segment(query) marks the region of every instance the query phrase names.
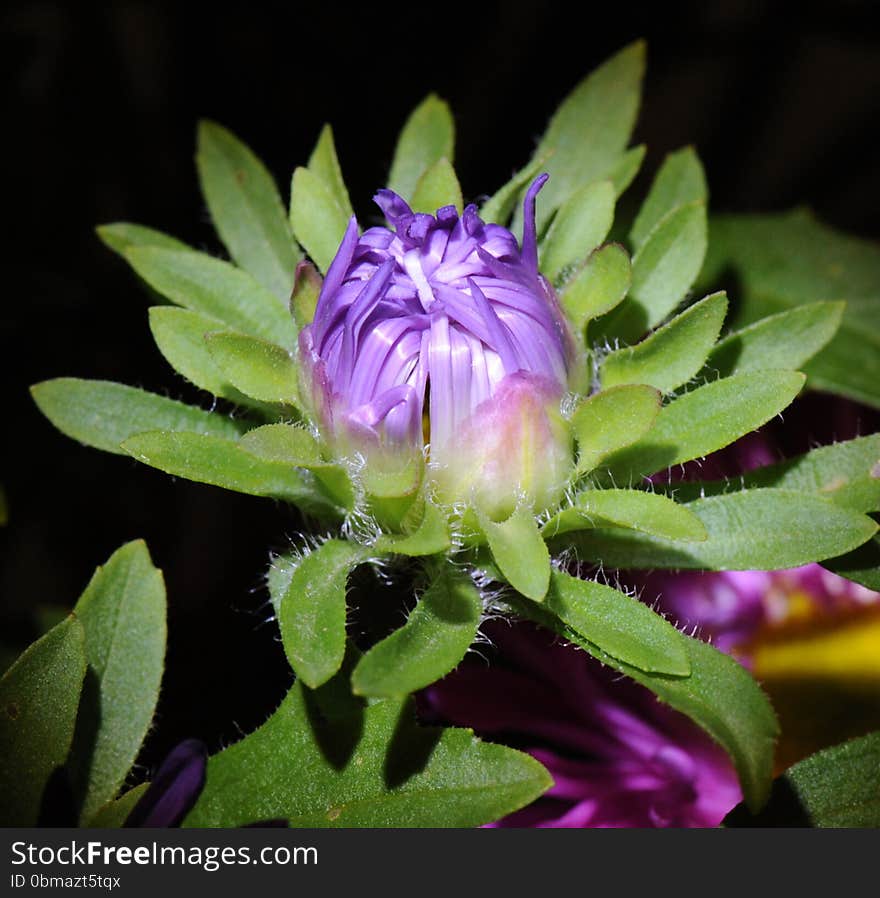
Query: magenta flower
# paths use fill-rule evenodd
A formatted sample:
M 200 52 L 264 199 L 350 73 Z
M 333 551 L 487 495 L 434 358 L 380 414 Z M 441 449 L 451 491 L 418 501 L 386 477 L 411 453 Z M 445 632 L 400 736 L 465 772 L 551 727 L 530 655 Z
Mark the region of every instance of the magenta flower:
M 423 718 L 472 727 L 482 736 L 523 748 L 544 764 L 554 778 L 554 786 L 533 804 L 499 822 L 499 826 L 526 827 L 713 827 L 742 799 L 736 774 L 725 752 L 685 716 L 659 703 L 649 690 L 621 677 L 574 647 L 563 645 L 550 633 L 528 624 L 490 624 L 485 629 L 498 651 L 488 666 L 483 659 L 473 658 L 419 696 Z
M 568 379 L 570 336 L 552 289 L 538 271 L 535 226 L 535 199 L 547 176 L 534 181 L 525 198 L 525 224 L 522 248 L 507 228 L 483 222 L 471 205 L 460 216 L 454 206 L 441 207 L 434 216 L 415 212 L 391 190 L 380 190 L 375 199 L 392 227 L 373 227 L 360 236 L 353 217 L 320 292 L 313 323 L 300 332 L 300 351 L 314 410 L 326 438 L 339 456 L 364 455 L 372 468 L 393 467 L 403 458 L 420 457 L 427 440 L 432 477 L 442 501 L 471 501 L 493 514 L 511 510 L 519 492 L 538 510 L 558 500 L 571 466 L 570 440 L 558 409 Z

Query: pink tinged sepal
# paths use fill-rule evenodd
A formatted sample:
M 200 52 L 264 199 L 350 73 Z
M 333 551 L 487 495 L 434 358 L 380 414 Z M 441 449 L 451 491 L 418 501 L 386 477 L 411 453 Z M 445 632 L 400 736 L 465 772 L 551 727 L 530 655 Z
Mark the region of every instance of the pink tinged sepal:
M 431 443 L 429 471 L 439 501 L 450 504 L 464 503 L 494 520 L 503 520 L 513 513 L 519 500 L 537 513 L 557 504 L 561 498 L 572 469 L 572 443 L 569 428 L 559 411 L 561 392 L 558 385 L 548 378 L 521 371 L 503 378 L 493 396 L 481 403 L 455 434 L 442 444 Z

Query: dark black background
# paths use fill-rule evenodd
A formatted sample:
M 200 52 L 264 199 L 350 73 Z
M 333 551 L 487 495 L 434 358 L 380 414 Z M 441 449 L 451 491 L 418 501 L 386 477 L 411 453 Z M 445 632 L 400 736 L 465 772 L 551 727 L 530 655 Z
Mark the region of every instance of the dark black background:
M 61 375 L 113 379 L 194 401 L 207 401 L 176 377 L 155 349 L 147 327 L 148 298 L 122 264 L 94 236 L 93 225 L 121 219 L 153 225 L 212 252 L 219 250 L 198 191 L 192 159 L 197 118 L 211 116 L 234 130 L 263 158 L 286 194 L 291 170 L 305 160 L 325 120 L 334 124 L 343 168 L 357 211 L 368 214 L 370 195 L 382 184 L 398 129 L 410 108 L 432 89 L 452 102 L 458 130 L 457 166 L 467 198 L 491 192 L 526 160 L 557 102 L 595 65 L 637 36 L 649 41 L 649 68 L 637 139 L 648 143 L 651 155 L 633 193 L 638 194 L 665 151 L 694 142 L 707 168 L 714 211 L 775 210 L 806 202 L 832 224 L 867 237 L 879 237 L 880 170 L 876 164 L 875 121 L 880 109 L 880 38 L 872 2 L 524 3 L 289 3 L 54 2 L 6 3 L 2 16 L 3 161 L 2 385 L 4 427 L 0 473 L 10 504 L 10 523 L 1 535 L 0 612 L 5 643 L 25 643 L 35 635 L 34 607 L 74 602 L 95 567 L 125 540 L 143 536 L 166 577 L 170 600 L 168 665 L 157 721 L 142 760 L 149 767 L 178 739 L 197 734 L 215 748 L 256 725 L 278 701 L 290 679 L 267 612 L 261 580 L 271 549 L 283 549 L 299 527 L 295 513 L 269 502 L 168 478 L 131 460 L 81 447 L 56 432 L 35 409 L 25 388 L 34 382 Z

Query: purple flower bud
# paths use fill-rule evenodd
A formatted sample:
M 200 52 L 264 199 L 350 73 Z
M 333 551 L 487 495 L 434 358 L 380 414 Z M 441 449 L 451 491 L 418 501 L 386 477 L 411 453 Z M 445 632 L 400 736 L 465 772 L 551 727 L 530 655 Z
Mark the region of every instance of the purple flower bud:
M 547 175 L 534 181 L 526 196 L 523 246 L 501 225 L 484 223 L 471 205 L 460 216 L 454 206 L 442 207 L 435 216 L 414 212 L 395 192 L 381 189 L 375 198 L 392 228 L 373 227 L 359 237 L 356 219 L 352 220 L 324 281 L 312 324 L 301 331 L 300 349 L 316 415 L 327 438 L 340 456 L 362 452 L 372 465 L 382 458 L 421 455 L 426 439 L 430 446 L 430 465 L 441 499 L 474 501 L 490 514 L 513 508 L 517 494 L 524 494 L 535 508 L 557 500 L 571 465 L 570 444 L 557 410 L 568 380 L 571 338 L 551 287 L 538 271 L 535 226 L 535 199 Z

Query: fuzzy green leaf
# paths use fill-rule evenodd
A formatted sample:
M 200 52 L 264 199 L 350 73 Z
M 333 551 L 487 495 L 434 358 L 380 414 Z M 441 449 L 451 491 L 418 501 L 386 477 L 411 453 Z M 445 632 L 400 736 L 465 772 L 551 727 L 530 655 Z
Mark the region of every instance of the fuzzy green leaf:
M 130 789 L 118 798 L 110 801 L 103 805 L 85 825 L 89 828 L 106 829 L 122 828 L 135 806 L 149 786 L 149 783 L 144 782 Z
M 583 80 L 559 106 L 535 152 L 535 158 L 547 157 L 547 170 L 552 176 L 543 190 L 538 208 L 539 233 L 547 222 L 551 213 L 583 186 L 593 181 L 606 178 L 619 163 L 634 126 L 639 105 L 645 64 L 645 44 L 637 41 L 618 52 Z
M 400 134 L 395 150 L 388 181 L 389 188 L 407 200 L 411 198 L 422 175 L 442 158 L 452 161 L 454 150 L 454 122 L 448 104 L 432 93 L 411 113 Z
M 652 428 L 660 410 L 661 398 L 657 389 L 644 385 L 625 385 L 602 390 L 579 404 L 572 417 L 571 424 L 578 446 L 577 474 L 583 474 L 595 469 L 607 458 L 617 451 L 630 445 L 641 439 Z
M 109 248 L 118 254 L 124 257 L 128 249 L 140 246 L 153 246 L 172 250 L 185 251 L 192 251 L 188 245 L 174 237 L 145 226 L 126 222 L 119 222 L 96 227 L 96 232 L 103 243 Z
M 258 158 L 228 130 L 211 121 L 202 121 L 199 126 L 196 161 L 202 190 L 215 227 L 229 252 L 238 265 L 279 298 L 286 302 L 292 286 L 295 267 L 301 256 L 293 238 L 275 182 Z
M 136 434 L 124 441 L 122 449 L 137 460 L 171 475 L 251 495 L 271 497 L 289 502 L 318 517 L 337 516 L 345 513 L 325 493 L 309 472 L 297 470 L 290 463 L 264 459 L 237 442 L 220 437 L 193 433 L 153 431 Z
M 473 827 L 495 820 L 533 801 L 553 783 L 544 768 L 530 756 L 508 748 L 479 741 L 470 730 L 429 728 L 416 725 L 411 701 L 384 700 L 357 707 L 346 715 L 322 716 L 318 709 L 322 690 L 313 694 L 296 684 L 274 714 L 260 729 L 208 760 L 206 787 L 184 825 L 197 827 L 236 826 L 257 820 L 287 819 L 292 827 Z
M 298 167 L 293 174 L 291 190 L 290 220 L 295 236 L 321 272 L 325 272 L 335 256 L 347 228 L 351 214 L 339 205 L 331 187 L 308 168 Z
M 405 555 L 413 557 L 426 556 L 445 553 L 451 546 L 451 542 L 446 514 L 432 502 L 426 500 L 423 516 L 418 526 L 412 533 L 396 536 L 383 535 L 376 541 L 375 548 L 380 553 Z
M 628 481 L 633 484 L 642 476 L 647 476 L 667 467 L 707 455 L 733 442 L 740 437 L 756 429 L 787 407 L 800 391 L 805 379 L 804 374 L 788 371 L 761 371 L 741 373 L 707 384 L 681 396 L 662 408 L 651 431 L 643 440 L 607 459 L 615 482 Z
M 816 753 L 792 766 L 774 782 L 768 803 L 759 813 L 751 815 L 744 806 L 737 806 L 723 822 L 726 826 L 849 828 L 880 828 L 880 733 L 875 732 Z
M 498 523 L 482 518 L 480 524 L 495 562 L 513 588 L 530 599 L 540 601 L 547 592 L 550 578 L 550 556 L 531 510 L 525 505 L 520 505 L 505 521 Z
M 672 211 L 681 206 L 698 201 L 707 202 L 708 191 L 702 166 L 693 148 L 687 147 L 668 155 L 654 179 L 650 190 L 634 222 L 629 235 L 633 246 L 637 251 L 641 248 L 657 225 Z
M 343 540 L 330 539 L 301 559 L 280 602 L 279 622 L 284 650 L 291 665 L 299 678 L 312 689 L 322 685 L 339 671 L 345 655 L 346 592 L 348 575 L 368 555 L 363 546 Z
M 766 317 L 740 330 L 730 334 L 720 341 L 707 360 L 707 370 L 725 376 L 741 371 L 775 368 L 799 369 L 825 346 L 834 336 L 840 325 L 845 307 L 844 302 L 819 302 L 806 305 Z
M 583 335 L 586 326 L 589 321 L 614 309 L 625 297 L 631 281 L 631 270 L 630 259 L 623 247 L 617 244 L 608 244 L 592 253 L 582 268 L 560 289 L 560 303 L 576 334 Z
M 880 537 L 875 535 L 872 539 L 852 551 L 841 556 L 824 562 L 823 566 L 835 573 L 862 585 L 869 589 L 880 592 Z
M 80 819 L 83 824 L 89 821 L 105 803 L 114 798 L 133 765 L 151 723 L 158 698 L 164 663 L 166 632 L 166 605 L 164 584 L 161 572 L 153 566 L 144 541 L 133 541 L 118 549 L 104 565 L 98 568 L 73 611 L 84 628 L 88 673 L 81 701 L 71 766 L 81 802 Z
M 392 697 L 414 692 L 429 685 L 447 674 L 457 666 L 475 639 L 483 608 L 479 592 L 466 574 L 457 571 L 446 562 L 440 571 L 436 572 L 402 627 L 375 645 L 360 659 L 352 675 L 352 687 L 355 694 L 376 697 Z
M 616 198 L 620 197 L 628 188 L 639 172 L 646 153 L 646 146 L 642 144 L 633 147 L 622 154 L 614 165 L 608 170 L 606 177 L 612 182 Z
M 578 263 L 582 263 L 605 238 L 610 230 L 614 215 L 615 195 L 611 181 L 598 181 L 587 185 L 576 192 L 560 207 L 541 245 L 541 272 L 554 283 L 565 280 L 565 274 Z
M 175 304 L 215 319 L 238 331 L 283 344 L 291 349 L 296 346 L 296 327 L 285 305 L 247 273 L 228 263 L 197 252 L 184 252 L 154 247 L 134 247 L 126 252 L 126 258 L 135 270 L 152 288 Z
M 709 296 L 690 307 L 636 346 L 622 348 L 611 353 L 603 360 L 600 369 L 600 379 L 603 387 L 638 383 L 651 385 L 664 393 L 671 392 L 694 377 L 701 369 L 720 332 L 727 309 L 727 296 L 723 292 Z
M 313 264 L 304 261 L 297 266 L 295 282 L 290 301 L 290 309 L 298 329 L 300 330 L 312 323 L 323 281 Z
M 329 188 L 336 203 L 347 218 L 354 214 L 337 155 L 332 127 L 328 124 L 323 127 L 315 148 L 308 162 L 308 169 L 316 176 Z
M 855 513 L 817 496 L 780 489 L 755 489 L 692 501 L 685 506 L 700 518 L 709 534 L 703 542 L 684 543 L 618 528 L 584 530 L 566 536 L 566 545 L 573 546 L 581 558 L 600 562 L 609 567 L 638 568 L 674 568 L 720 570 L 771 570 L 789 568 L 841 555 L 869 540 L 877 531 L 877 524 L 867 516 Z
M 433 214 L 439 209 L 448 205 L 453 205 L 460 213 L 463 207 L 463 201 L 461 189 L 455 171 L 449 160 L 443 157 L 426 170 L 420 177 L 415 187 L 410 205 L 414 212 L 422 212 Z
M 237 333 L 223 332 L 210 334 L 205 338 L 212 358 L 231 384 L 243 393 L 261 401 L 282 403 L 295 406 L 299 404 L 298 381 L 298 369 L 289 352 L 276 344 Z
M 591 529 L 597 527 L 621 527 L 678 541 L 701 541 L 707 538 L 706 530 L 702 522 L 693 512 L 662 495 L 637 490 L 615 489 L 593 489 L 578 494 L 574 505 L 555 514 L 543 528 L 543 535 L 548 539 L 569 531 Z
M 44 791 L 54 772 L 64 764 L 71 744 L 86 666 L 84 629 L 75 617 L 69 616 L 29 647 L 0 679 L 0 769 L 0 794 L 4 795 L 0 808 L 0 826 L 34 827 L 38 822 Z
M 209 412 L 129 386 L 106 381 L 97 381 L 72 378 L 57 378 L 32 386 L 31 393 L 42 413 L 64 434 L 86 445 L 113 453 L 125 454 L 120 444 L 135 434 L 148 430 L 183 431 L 236 439 L 241 431 L 240 423 L 222 415 Z
M 545 169 L 547 160 L 543 157 L 535 157 L 531 162 L 512 176 L 480 209 L 480 217 L 488 223 L 507 224 L 514 209 L 524 190 L 538 174 Z

